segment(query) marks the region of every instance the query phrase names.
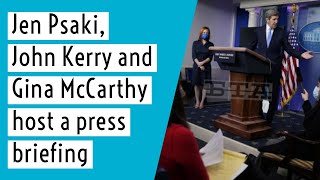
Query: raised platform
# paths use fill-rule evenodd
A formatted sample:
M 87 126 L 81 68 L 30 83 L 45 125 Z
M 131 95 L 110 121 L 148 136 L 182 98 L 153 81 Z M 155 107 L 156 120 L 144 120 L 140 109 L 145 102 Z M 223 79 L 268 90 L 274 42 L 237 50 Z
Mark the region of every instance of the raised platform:
M 247 139 L 253 139 L 262 137 L 267 136 L 271 132 L 271 128 L 267 125 L 266 121 L 262 119 L 258 116 L 248 117 L 239 117 L 235 115 L 228 113 L 225 115 L 221 115 L 218 119 L 214 121 L 214 125 L 217 127 Z

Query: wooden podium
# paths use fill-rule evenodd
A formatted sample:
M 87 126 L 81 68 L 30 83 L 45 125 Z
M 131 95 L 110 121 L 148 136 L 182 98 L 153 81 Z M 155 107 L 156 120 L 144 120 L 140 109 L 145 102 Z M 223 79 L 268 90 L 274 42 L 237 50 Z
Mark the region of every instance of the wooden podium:
M 242 83 L 247 86 L 250 84 L 264 84 L 264 75 L 271 73 L 271 63 L 268 59 L 249 49 L 240 47 L 236 48 L 226 47 L 211 47 L 208 49 L 213 50 L 215 61 L 217 61 L 221 69 L 230 71 L 230 85 L 235 82 L 236 86 L 232 93 L 238 95 L 244 93 L 244 89 L 237 85 Z M 214 126 L 247 139 L 252 139 L 265 136 L 270 133 L 271 129 L 267 124 L 267 122 L 261 118 L 260 113 L 262 106 L 262 98 L 252 98 L 244 97 L 236 98 L 232 95 L 230 96 L 231 102 L 231 112 L 220 116 L 218 120 L 214 120 Z

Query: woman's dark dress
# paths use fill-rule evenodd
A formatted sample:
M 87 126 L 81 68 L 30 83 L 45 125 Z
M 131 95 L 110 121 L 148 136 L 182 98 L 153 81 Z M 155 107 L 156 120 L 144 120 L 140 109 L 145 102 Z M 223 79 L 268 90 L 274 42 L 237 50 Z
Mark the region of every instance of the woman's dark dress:
M 205 70 L 203 71 L 199 68 L 197 64 L 194 62 L 193 66 L 192 79 L 192 84 L 195 85 L 199 86 L 203 86 L 205 80 L 210 82 L 211 80 L 211 61 L 213 56 L 213 52 L 208 50 L 209 47 L 214 45 L 212 42 L 208 41 L 203 45 L 201 41 L 202 40 L 198 40 L 193 42 L 192 51 L 192 56 L 193 62 L 196 58 L 200 62 L 204 61 L 205 59 L 210 58 L 210 60 L 209 62 L 204 64 Z

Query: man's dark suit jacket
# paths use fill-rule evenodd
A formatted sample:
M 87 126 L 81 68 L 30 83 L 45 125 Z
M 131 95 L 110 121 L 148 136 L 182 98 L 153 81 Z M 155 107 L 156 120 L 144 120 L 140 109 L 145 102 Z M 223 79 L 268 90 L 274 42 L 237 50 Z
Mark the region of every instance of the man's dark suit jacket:
M 287 37 L 286 31 L 282 28 L 279 27 L 275 28 L 272 37 L 269 47 L 267 47 L 266 34 L 266 25 L 264 25 L 264 26 L 256 28 L 255 33 L 256 33 L 255 37 L 253 41 L 249 43 L 248 48 L 253 50 L 258 53 L 270 59 L 273 63 L 272 67 L 273 71 L 272 70 L 273 77 L 275 72 L 277 77 L 281 75 L 281 71 L 283 52 L 284 50 L 290 55 L 295 57 L 299 59 L 301 58 L 301 53 L 293 49 L 291 45 L 289 43 Z
M 316 102 L 316 104 L 313 108 L 311 105 L 309 101 L 305 101 L 302 107 L 303 107 L 304 112 L 305 116 L 304 123 L 303 123 L 305 130 L 305 138 L 312 140 L 320 140 L 320 102 Z

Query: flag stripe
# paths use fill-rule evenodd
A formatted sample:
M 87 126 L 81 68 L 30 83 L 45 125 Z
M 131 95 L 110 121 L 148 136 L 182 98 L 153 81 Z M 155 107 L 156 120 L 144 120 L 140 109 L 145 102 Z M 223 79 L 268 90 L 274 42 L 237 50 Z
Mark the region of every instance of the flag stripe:
M 295 93 L 297 89 L 297 75 L 296 68 L 299 67 L 299 59 L 296 58 L 291 56 L 286 52 L 284 50 L 284 53 L 282 61 L 282 65 L 281 82 L 282 89 L 281 102 L 282 107 L 286 105 L 291 99 Z M 289 34 L 289 43 L 294 46 L 293 47 L 293 48 L 297 47 L 297 43 L 296 38 L 295 39 L 296 34 L 293 28 L 291 28 Z

